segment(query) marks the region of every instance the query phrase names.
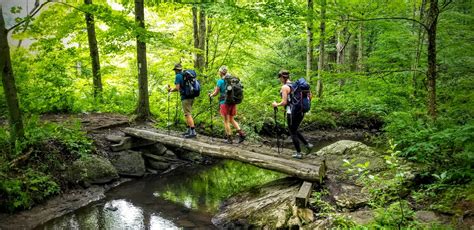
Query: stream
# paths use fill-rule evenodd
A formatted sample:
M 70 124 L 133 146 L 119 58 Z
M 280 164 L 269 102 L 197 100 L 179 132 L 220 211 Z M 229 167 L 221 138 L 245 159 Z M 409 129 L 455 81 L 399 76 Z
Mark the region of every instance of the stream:
M 106 198 L 58 218 L 52 220 L 35 229 L 55 229 L 181 229 L 185 228 L 216 229 L 211 221 L 212 216 L 217 212 L 220 205 L 227 198 L 235 194 L 280 178 L 284 177 L 285 175 L 234 161 L 225 160 L 211 165 L 188 166 L 179 168 L 167 174 L 150 176 L 123 184 L 106 193 Z

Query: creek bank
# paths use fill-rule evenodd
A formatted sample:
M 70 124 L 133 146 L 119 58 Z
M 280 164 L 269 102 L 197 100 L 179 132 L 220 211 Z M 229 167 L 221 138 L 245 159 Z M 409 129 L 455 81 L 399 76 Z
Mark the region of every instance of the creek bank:
M 295 196 L 302 182 L 295 178 L 287 178 L 272 182 L 244 193 L 237 195 L 226 200 L 212 220 L 214 224 L 221 228 L 232 229 L 236 228 L 277 229 L 324 229 L 337 228 L 343 226 L 347 227 L 374 223 L 378 210 L 372 210 L 368 203 L 370 198 L 369 189 L 358 182 L 356 177 L 348 176 L 347 169 L 341 166 L 347 161 L 357 164 L 362 164 L 366 161 L 370 162 L 367 172 L 376 173 L 381 173 L 387 170 L 383 155 L 369 147 L 359 142 L 342 140 L 323 148 L 315 153 L 306 156 L 307 159 L 325 159 L 328 167 L 327 177 L 322 184 L 313 187 L 313 191 L 307 208 L 297 208 L 295 204 Z M 425 210 L 414 210 L 412 218 L 427 226 L 434 224 L 442 226 L 451 224 L 448 216 Z M 467 217 L 466 222 L 471 221 Z
M 295 196 L 302 182 L 297 179 L 293 178 L 288 178 L 281 180 L 272 182 L 248 192 L 240 194 L 227 200 L 221 208 L 219 212 L 213 219 L 213 223 L 222 228 L 233 228 L 239 226 L 249 226 L 272 229 L 281 228 L 301 228 L 305 229 L 322 228 L 328 228 L 332 227 L 332 222 L 327 218 L 320 215 L 319 212 L 327 212 L 330 207 L 315 206 L 307 208 L 296 208 L 295 203 Z M 368 160 L 374 162 L 380 162 L 384 159 L 371 148 L 359 142 L 346 140 L 342 140 L 325 147 L 307 157 L 309 160 L 319 159 L 326 159 L 328 170 L 327 177 L 322 185 L 315 186 L 316 192 L 325 189 L 329 191 L 325 198 L 332 206 L 330 209 L 336 213 L 350 213 L 366 206 L 369 196 L 362 186 L 358 186 L 353 182 L 341 182 L 338 178 L 342 177 L 343 172 L 339 169 L 347 158 L 357 158 L 365 156 L 364 160 Z M 373 170 L 380 170 L 380 167 L 374 167 Z
M 93 141 L 95 148 L 93 154 L 79 159 L 63 162 L 64 166 L 60 172 L 50 172 L 55 175 L 60 174 L 58 183 L 66 185 L 60 195 L 50 198 L 46 202 L 38 204 L 29 210 L 25 210 L 14 214 L 0 213 L 0 229 L 31 229 L 50 220 L 66 214 L 103 198 L 108 190 L 126 181 L 152 174 L 164 174 L 182 165 L 206 161 L 201 157 L 191 153 L 180 155 L 180 151 L 175 151 L 160 144 L 155 144 L 140 146 L 125 146 L 121 151 L 115 151 L 110 146 L 123 142 L 126 137 L 119 129 L 126 127 L 137 126 L 153 129 L 151 124 L 131 124 L 126 116 L 114 114 L 97 114 L 65 115 L 47 115 L 42 119 L 51 122 L 62 123 L 66 126 L 76 119 L 81 123 L 82 128 Z
M 85 189 L 76 189 L 70 190 L 66 193 L 50 199 L 44 203 L 38 205 L 29 210 L 24 211 L 11 215 L 3 213 L 0 214 L 0 229 L 5 230 L 32 229 L 47 222 L 52 219 L 62 216 L 96 201 L 104 198 L 106 192 L 110 189 L 130 180 L 131 179 L 119 179 L 112 183 L 103 185 L 93 185 Z

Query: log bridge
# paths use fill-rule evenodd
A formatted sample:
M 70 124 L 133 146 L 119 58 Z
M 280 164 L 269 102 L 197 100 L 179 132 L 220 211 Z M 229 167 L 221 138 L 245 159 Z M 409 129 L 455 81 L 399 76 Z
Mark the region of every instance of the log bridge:
M 308 181 L 321 183 L 326 174 L 327 168 L 324 162 L 314 162 L 314 160 L 298 159 L 291 158 L 289 151 L 284 152 L 278 155 L 274 149 L 264 146 L 258 146 L 247 144 L 236 144 L 232 145 L 221 143 L 217 141 L 209 141 L 208 138 L 201 136 L 195 139 L 187 139 L 147 130 L 134 128 L 126 128 L 122 130 L 125 134 L 133 137 L 150 141 L 162 143 L 162 144 L 184 149 L 213 157 L 235 160 L 251 164 L 261 168 L 267 169 L 280 172 L 289 175 Z

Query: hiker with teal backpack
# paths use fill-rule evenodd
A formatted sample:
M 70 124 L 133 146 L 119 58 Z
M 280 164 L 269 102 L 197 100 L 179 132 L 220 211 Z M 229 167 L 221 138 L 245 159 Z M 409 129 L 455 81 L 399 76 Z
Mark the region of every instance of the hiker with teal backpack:
M 301 159 L 303 155 L 302 156 L 301 150 L 300 141 L 304 144 L 308 152 L 310 152 L 313 145 L 306 140 L 303 136 L 298 130 L 299 126 L 304 118 L 304 114 L 309 111 L 310 107 L 311 94 L 309 85 L 303 77 L 294 82 L 290 82 L 290 76 L 289 71 L 285 70 L 280 70 L 278 77 L 282 85 L 280 92 L 282 100 L 278 103 L 274 101 L 271 105 L 275 108 L 279 106 L 283 106 L 286 112 L 286 115 L 289 132 L 291 136 L 296 152 L 292 156 L 295 158 Z
M 241 103 L 243 99 L 243 88 L 241 84 L 239 79 L 235 77 L 230 75 L 226 66 L 221 66 L 219 69 L 219 74 L 221 78 L 217 81 L 217 85 L 212 93 L 209 93 L 209 97 L 215 97 L 219 92 L 220 96 L 219 99 L 220 109 L 220 113 L 223 119 L 226 136 L 225 143 L 231 144 L 233 143 L 232 136 L 232 131 L 230 125 L 231 123 L 239 134 L 238 144 L 244 141 L 246 137 L 244 133 L 241 129 L 239 125 L 234 118 L 237 113 L 237 104 Z
M 182 135 L 186 138 L 195 138 L 197 135 L 195 129 L 194 121 L 192 115 L 192 108 L 194 101 L 195 97 L 199 96 L 200 92 L 200 85 L 198 80 L 196 80 L 196 72 L 193 70 L 183 70 L 182 66 L 179 63 L 174 66 L 173 70 L 175 71 L 175 82 L 174 80 L 175 87 L 171 88 L 168 84 L 168 92 L 172 92 L 179 91 L 180 93 L 183 110 L 187 126 L 187 131 Z

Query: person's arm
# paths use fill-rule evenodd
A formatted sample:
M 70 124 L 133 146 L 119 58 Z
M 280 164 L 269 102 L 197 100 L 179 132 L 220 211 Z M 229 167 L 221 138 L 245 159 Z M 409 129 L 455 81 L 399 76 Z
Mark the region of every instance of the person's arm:
M 177 74 L 175 78 L 175 86 L 176 87 L 172 88 L 168 85 L 168 92 L 173 92 L 178 91 L 180 90 L 180 86 L 182 82 L 182 76 L 179 74 Z
M 291 90 L 289 86 L 287 85 L 283 85 L 281 89 L 282 94 L 282 98 L 280 102 L 278 103 L 274 101 L 272 104 L 273 107 L 282 106 L 286 106 L 287 104 L 287 102 L 288 96 Z
M 213 92 L 209 94 L 210 97 L 214 97 L 215 96 L 219 93 L 220 89 L 221 80 L 218 80 L 216 86 L 217 87 L 215 87 Z
M 209 97 L 213 97 L 217 95 L 219 91 L 219 87 L 217 86 L 213 89 L 215 90 L 211 93 L 209 93 Z

